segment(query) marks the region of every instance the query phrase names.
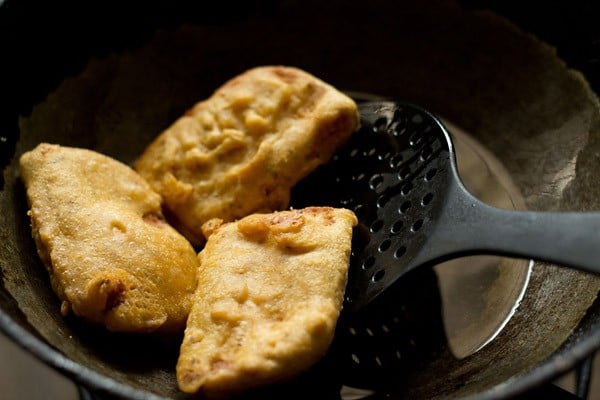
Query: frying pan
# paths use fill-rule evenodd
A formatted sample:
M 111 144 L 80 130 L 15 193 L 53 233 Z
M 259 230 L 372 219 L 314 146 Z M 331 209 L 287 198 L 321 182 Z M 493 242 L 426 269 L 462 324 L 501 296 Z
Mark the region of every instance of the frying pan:
M 3 43 L 3 108 L 0 112 L 2 181 L 0 196 L 0 233 L 2 237 L 0 301 L 0 327 L 12 340 L 101 397 L 146 398 L 186 398 L 176 387 L 173 373 L 179 338 L 134 337 L 109 333 L 71 317 L 63 318 L 44 269 L 36 255 L 27 220 L 24 190 L 19 180 L 16 161 L 21 153 L 44 141 L 94 149 L 130 164 L 147 143 L 195 102 L 206 97 L 223 82 L 251 66 L 284 63 L 302 68 L 357 97 L 380 96 L 408 100 L 426 107 L 466 131 L 504 167 L 527 209 L 600 210 L 599 160 L 600 116 L 597 98 L 582 74 L 568 68 L 579 67 L 593 85 L 598 83 L 582 46 L 592 38 L 578 19 L 594 14 L 588 9 L 575 7 L 546 11 L 543 18 L 535 18 L 537 10 L 500 5 L 498 10 L 524 27 L 481 9 L 491 4 L 450 2 L 266 1 L 244 6 L 160 4 L 142 11 L 109 2 L 76 4 L 7 0 L 0 9 Z M 353 362 L 352 354 L 369 349 L 369 334 L 353 336 L 343 332 L 344 320 L 329 355 L 318 365 L 294 381 L 248 394 L 248 398 L 302 398 L 310 395 L 327 398 L 505 398 L 527 391 L 568 371 L 600 345 L 599 279 L 584 273 L 534 264 L 518 308 L 496 337 L 480 350 L 457 358 L 447 344 L 438 276 L 429 270 L 409 277 L 391 296 L 397 307 L 383 306 L 377 318 L 399 321 L 387 344 L 403 351 L 401 361 L 387 369 L 375 371 Z M 537 30 L 539 37 L 556 43 L 569 64 L 559 61 L 555 50 L 522 29 Z M 296 205 L 307 200 L 306 192 L 296 190 L 292 198 Z M 558 25 L 553 15 L 565 25 L 564 30 L 547 30 Z M 573 47 L 565 37 L 582 41 Z M 390 354 L 391 348 L 378 349 Z

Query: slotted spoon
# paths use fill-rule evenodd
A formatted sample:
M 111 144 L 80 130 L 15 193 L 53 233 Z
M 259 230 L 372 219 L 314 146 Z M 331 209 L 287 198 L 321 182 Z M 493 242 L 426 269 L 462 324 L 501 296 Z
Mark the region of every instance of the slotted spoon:
M 360 103 L 361 127 L 346 146 L 339 151 L 320 173 L 325 175 L 323 190 L 330 197 L 329 204 L 352 209 L 360 220 L 354 236 L 345 309 L 354 310 L 363 308 L 405 274 L 418 267 L 465 255 L 490 254 L 535 259 L 600 274 L 600 212 L 542 212 L 503 210 L 483 203 L 467 191 L 458 175 L 451 137 L 441 122 L 431 113 L 416 105 L 387 101 Z

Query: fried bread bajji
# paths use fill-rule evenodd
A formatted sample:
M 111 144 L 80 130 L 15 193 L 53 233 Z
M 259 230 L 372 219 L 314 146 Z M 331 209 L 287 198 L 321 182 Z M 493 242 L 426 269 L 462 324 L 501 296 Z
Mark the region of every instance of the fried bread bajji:
M 351 245 L 352 227 L 358 223 L 356 217 L 350 210 L 325 207 L 310 207 L 304 209 L 278 212 L 270 214 L 253 214 L 235 222 L 221 224 L 212 220 L 207 228 L 208 241 L 199 255 L 201 262 L 198 287 L 184 336 L 177 367 L 178 384 L 183 391 L 190 393 L 202 392 L 208 395 L 234 393 L 291 377 L 307 369 L 324 355 L 330 345 L 341 308 L 346 282 Z
M 89 150 L 46 144 L 41 144 L 20 158 L 20 172 L 26 187 L 30 210 L 32 232 L 41 258 L 48 270 L 52 287 L 62 302 L 61 311 L 66 315 L 69 311 L 94 323 L 105 325 L 108 330 L 126 332 L 183 332 L 196 285 L 198 262 L 195 251 L 186 239 L 165 222 L 161 210 L 161 199 L 137 173 L 127 166 L 111 158 Z
M 286 209 L 289 203 L 290 188 L 319 165 L 325 163 L 358 126 L 359 116 L 354 101 L 328 84 L 301 70 L 289 67 L 270 66 L 251 69 L 226 83 L 208 99 L 197 104 L 151 143 L 137 161 L 135 168 L 164 199 L 174 225 L 195 244 L 204 244 L 201 226 L 213 217 L 231 221 L 256 212 L 268 212 Z

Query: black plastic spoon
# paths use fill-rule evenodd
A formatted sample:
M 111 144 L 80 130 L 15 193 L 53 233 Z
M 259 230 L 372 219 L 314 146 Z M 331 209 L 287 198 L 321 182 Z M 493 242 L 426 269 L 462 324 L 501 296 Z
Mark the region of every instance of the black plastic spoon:
M 429 112 L 415 105 L 395 102 L 367 102 L 359 105 L 361 128 L 318 174 L 325 174 L 322 190 L 331 198 L 326 203 L 354 210 L 359 220 L 359 226 L 355 231 L 349 279 L 346 294 L 346 309 L 355 310 L 363 308 L 407 272 L 420 266 L 470 254 L 495 254 L 540 260 L 600 274 L 600 212 L 540 212 L 503 210 L 484 204 L 466 190 L 458 175 L 452 141 L 448 132 L 439 120 Z

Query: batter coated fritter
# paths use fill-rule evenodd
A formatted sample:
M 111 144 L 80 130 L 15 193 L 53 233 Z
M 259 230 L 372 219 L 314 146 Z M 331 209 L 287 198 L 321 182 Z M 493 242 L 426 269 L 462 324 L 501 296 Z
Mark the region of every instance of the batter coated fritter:
M 310 207 L 305 209 L 286 211 L 269 214 L 253 214 L 238 221 L 221 225 L 213 220 L 207 228 L 208 242 L 199 255 L 201 262 L 198 287 L 186 329 L 177 366 L 177 377 L 180 388 L 185 392 L 223 395 L 286 379 L 308 368 L 322 357 L 331 343 L 343 300 L 351 246 L 352 228 L 358 221 L 350 210 L 325 207 Z
M 205 242 L 201 230 L 203 224 L 214 217 L 231 221 L 256 212 L 268 212 L 285 209 L 289 205 L 290 188 L 319 165 L 325 163 L 358 126 L 359 120 L 356 104 L 347 96 L 306 72 L 291 67 L 260 67 L 248 71 L 226 83 L 207 100 L 196 105 L 150 144 L 137 162 L 135 168 L 163 198 L 177 228 L 196 244 Z
M 187 240 L 165 222 L 161 212 L 161 199 L 137 173 L 122 163 L 93 151 L 47 144 L 41 144 L 33 150 L 24 154 L 20 160 L 20 171 L 26 187 L 30 208 L 32 233 L 38 247 L 38 253 L 49 271 L 52 287 L 62 301 L 61 311 L 66 314 L 70 311 L 92 322 L 105 325 L 109 330 L 128 332 L 172 332 L 183 331 L 196 285 L 198 262 L 195 251 Z

